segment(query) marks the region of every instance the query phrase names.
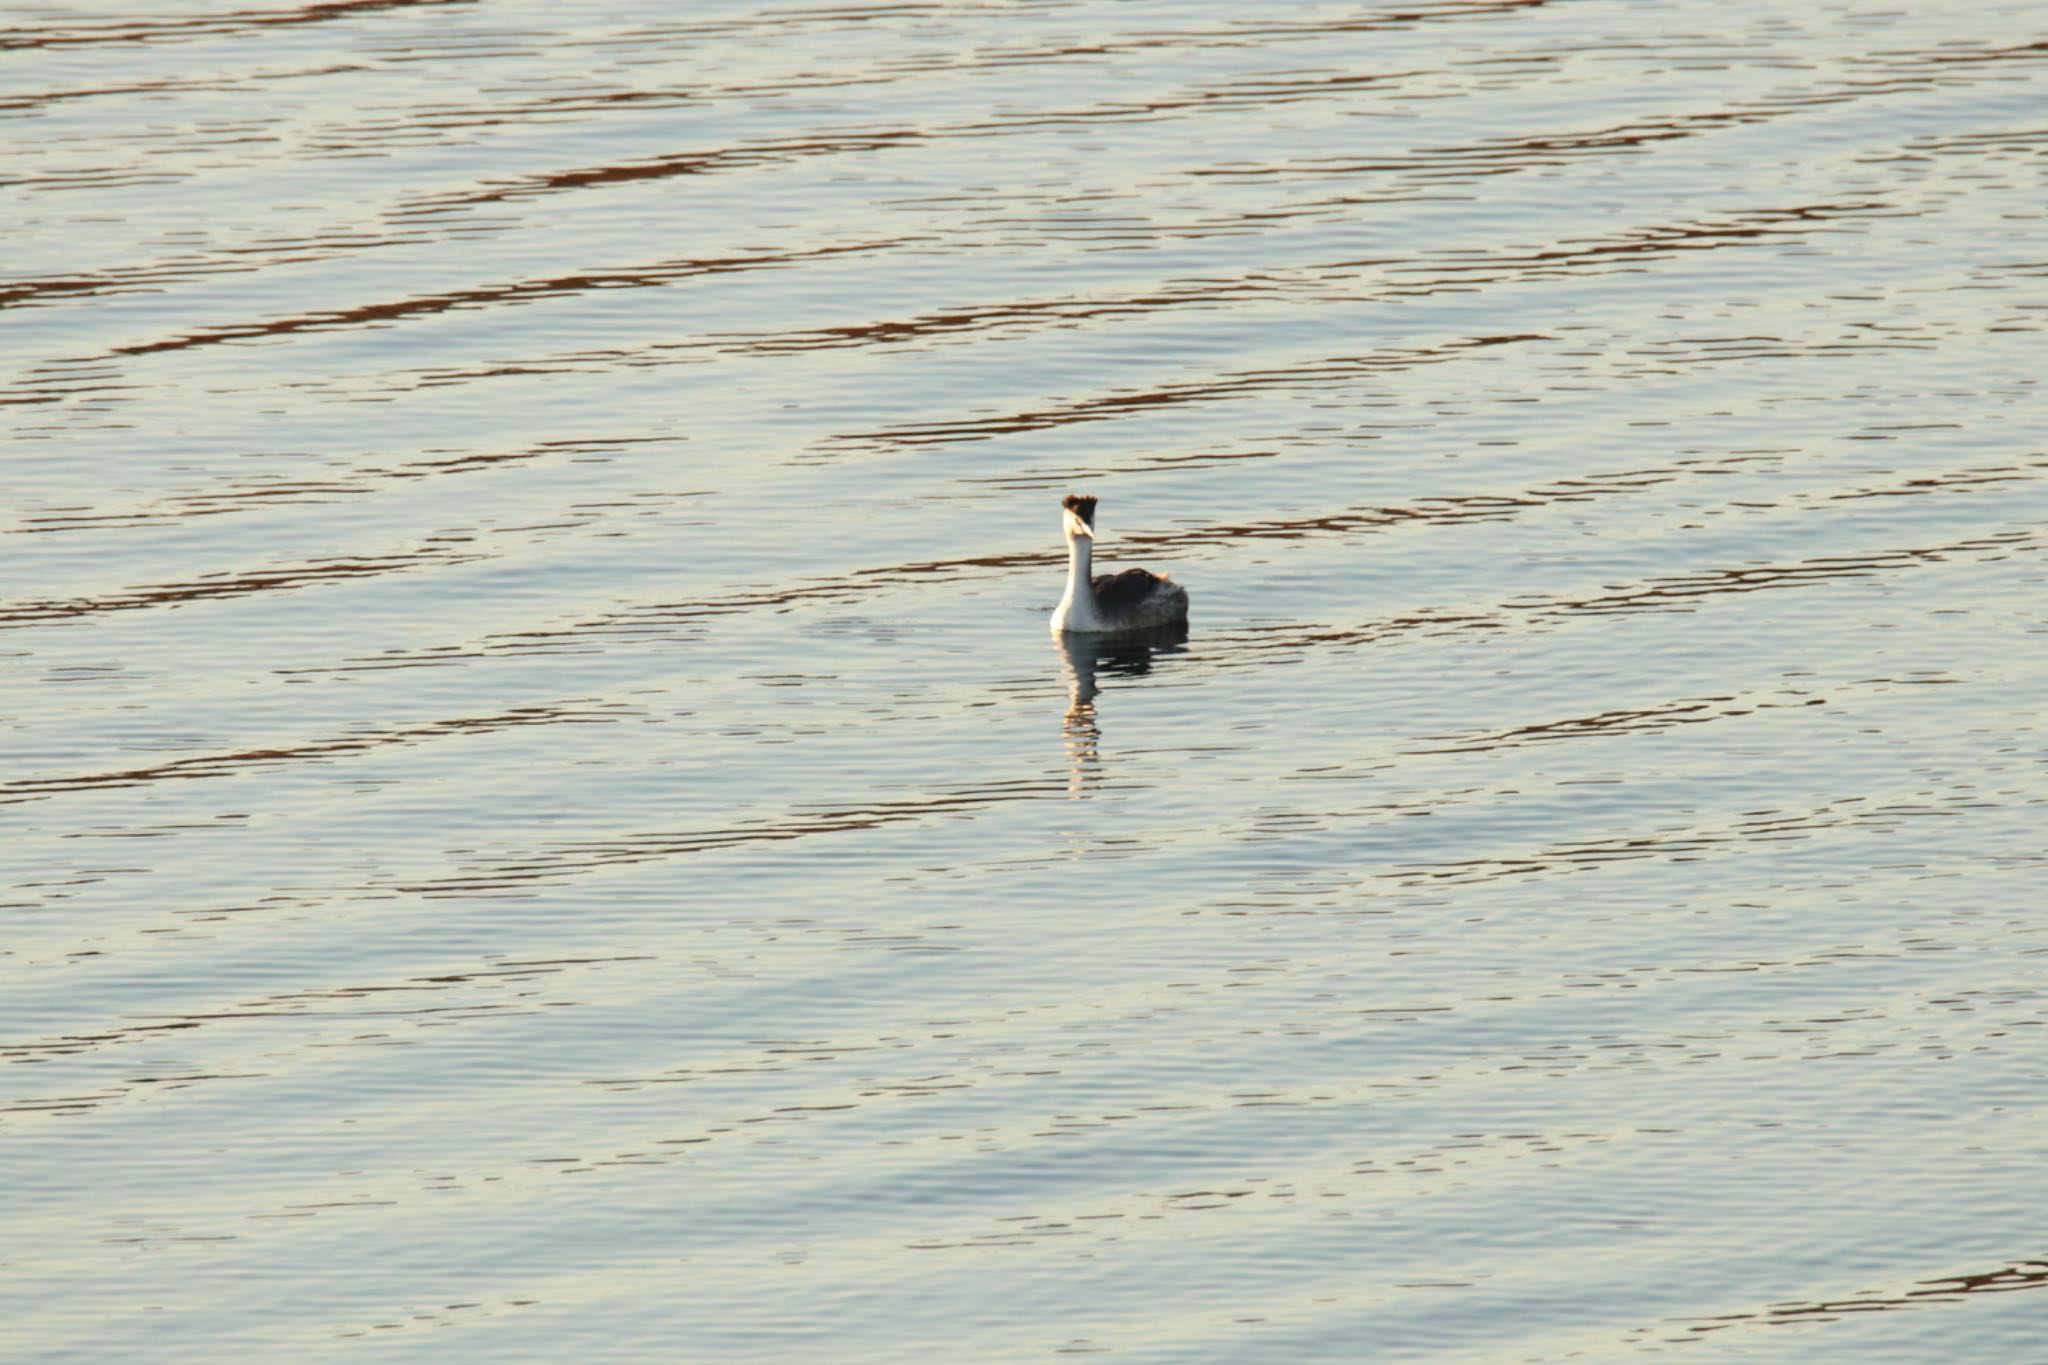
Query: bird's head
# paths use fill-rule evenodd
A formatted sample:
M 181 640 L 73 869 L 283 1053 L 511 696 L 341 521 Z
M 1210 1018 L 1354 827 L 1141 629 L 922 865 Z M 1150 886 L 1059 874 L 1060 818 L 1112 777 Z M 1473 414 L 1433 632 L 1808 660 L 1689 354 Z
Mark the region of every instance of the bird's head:
M 1069 493 L 1063 500 L 1065 536 L 1070 540 L 1081 538 L 1092 539 L 1094 532 L 1094 521 L 1097 498 Z

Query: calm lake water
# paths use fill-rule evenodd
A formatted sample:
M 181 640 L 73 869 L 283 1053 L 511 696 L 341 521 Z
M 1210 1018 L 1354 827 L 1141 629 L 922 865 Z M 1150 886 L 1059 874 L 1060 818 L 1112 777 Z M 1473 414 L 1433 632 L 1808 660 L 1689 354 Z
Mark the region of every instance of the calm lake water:
M 2048 25 L 2036 0 L 1934 4 L 1488 0 L 1248 5 L 1220 0 L 210 4 L 14 6 L 0 22 L 6 445 L 0 527 L 0 1354 L 13 1361 L 1036 1361 L 1089 1352 L 1131 1362 L 2041 1362 L 2047 1348 L 2048 1096 L 2048 365 Z M 1045 628 L 1064 578 L 1058 499 L 1101 496 L 1100 564 L 1169 570 L 1194 599 L 1186 640 L 1063 648 Z

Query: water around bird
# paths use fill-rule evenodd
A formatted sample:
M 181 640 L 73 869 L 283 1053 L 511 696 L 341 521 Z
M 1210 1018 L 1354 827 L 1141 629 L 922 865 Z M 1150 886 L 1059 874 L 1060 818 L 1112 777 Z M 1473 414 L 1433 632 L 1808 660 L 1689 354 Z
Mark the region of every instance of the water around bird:
M 2033 7 L 1502 0 L 1243 7 L 1195 0 L 557 6 L 489 3 L 29 8 L 6 18 L 5 521 L 0 524 L 0 1082 L 0 1354 L 11 1360 L 755 1360 L 1512 1361 L 2034 1359 L 2047 1342 L 2048 1252 L 2033 1205 L 2043 1154 L 2048 456 L 2039 435 L 2048 43 Z M 1052 638 L 1067 491 L 1101 497 L 1097 572 L 1141 565 L 1188 585 L 1190 627 L 1135 640 Z

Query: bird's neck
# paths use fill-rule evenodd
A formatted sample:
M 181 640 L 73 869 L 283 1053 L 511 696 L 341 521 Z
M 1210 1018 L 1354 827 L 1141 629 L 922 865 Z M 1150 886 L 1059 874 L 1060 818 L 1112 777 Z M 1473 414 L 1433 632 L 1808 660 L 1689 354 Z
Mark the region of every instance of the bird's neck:
M 1081 601 L 1092 594 L 1092 538 L 1076 536 L 1069 539 L 1069 570 L 1068 593 L 1070 600 Z
M 1054 631 L 1076 628 L 1091 629 L 1096 623 L 1096 607 L 1091 578 L 1092 556 L 1092 537 L 1069 537 L 1069 575 L 1065 595 L 1051 620 Z

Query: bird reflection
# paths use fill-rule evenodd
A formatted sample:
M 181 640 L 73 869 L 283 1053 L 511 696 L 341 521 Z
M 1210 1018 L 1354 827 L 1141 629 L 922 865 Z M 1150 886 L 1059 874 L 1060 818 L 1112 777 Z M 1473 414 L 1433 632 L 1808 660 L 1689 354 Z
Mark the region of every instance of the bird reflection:
M 1094 702 L 1100 674 L 1140 677 L 1151 670 L 1154 656 L 1184 652 L 1188 632 L 1185 621 L 1144 633 L 1113 636 L 1062 634 L 1054 636 L 1055 647 L 1061 651 L 1069 699 L 1063 727 L 1068 767 L 1068 792 L 1071 800 L 1085 797 L 1100 767 L 1099 732 Z

